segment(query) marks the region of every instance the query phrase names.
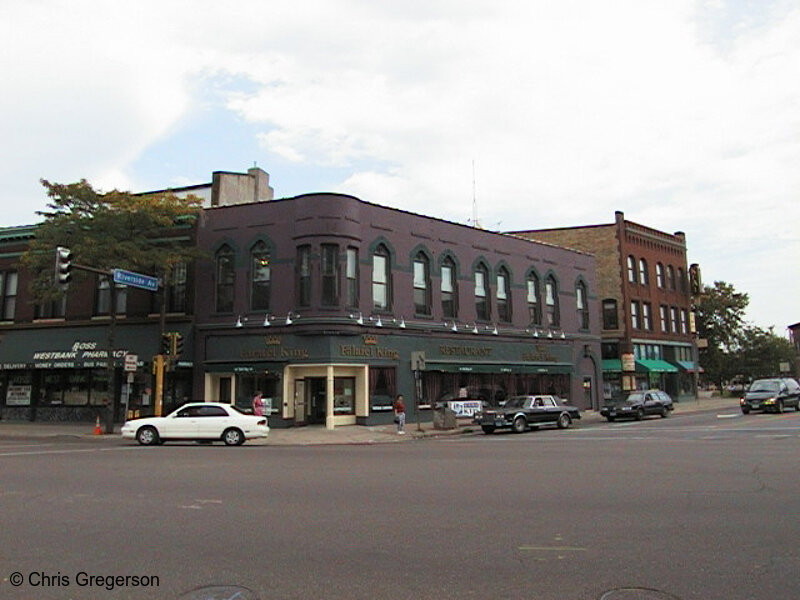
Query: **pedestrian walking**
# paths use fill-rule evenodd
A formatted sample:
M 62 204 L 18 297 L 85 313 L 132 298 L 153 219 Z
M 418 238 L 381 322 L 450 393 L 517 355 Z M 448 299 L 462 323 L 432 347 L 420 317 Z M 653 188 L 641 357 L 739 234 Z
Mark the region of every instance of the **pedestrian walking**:
M 263 402 L 262 393 L 258 390 L 252 400 L 252 404 L 253 414 L 257 416 L 263 416 Z
M 404 435 L 405 433 L 404 429 L 405 425 L 406 416 L 404 399 L 402 394 L 398 394 L 394 403 L 395 421 L 397 425 L 397 431 L 398 435 Z

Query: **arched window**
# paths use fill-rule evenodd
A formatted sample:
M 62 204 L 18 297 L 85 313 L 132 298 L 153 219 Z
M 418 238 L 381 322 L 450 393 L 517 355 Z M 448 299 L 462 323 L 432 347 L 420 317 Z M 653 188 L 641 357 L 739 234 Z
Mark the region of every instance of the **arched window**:
M 346 253 L 346 276 L 347 294 L 346 303 L 349 308 L 354 308 L 358 307 L 359 299 L 359 272 L 358 249 L 353 247 L 348 247 Z
M 497 287 L 496 291 L 498 315 L 499 320 L 505 322 L 510 322 L 512 319 L 512 306 L 511 301 L 510 278 L 508 271 L 505 267 L 501 267 L 497 275 Z
M 373 308 L 377 310 L 389 310 L 391 307 L 391 279 L 390 254 L 385 245 L 381 244 L 375 250 L 373 254 L 372 282 L 373 304 Z
M 545 304 L 547 325 L 553 327 L 558 327 L 560 324 L 560 315 L 557 283 L 554 277 L 551 275 L 547 277 L 545 284 Z
M 633 255 L 629 255 L 627 258 L 627 263 L 628 281 L 631 283 L 636 283 L 637 279 L 636 265 L 636 261 Z
M 476 315 L 478 320 L 488 321 L 491 315 L 488 282 L 488 268 L 482 264 L 475 269 L 475 291 Z
M 526 280 L 527 288 L 527 294 L 526 296 L 528 308 L 530 325 L 541 325 L 542 321 L 542 316 L 540 296 L 540 282 L 538 277 L 533 273 L 531 273 Z
M 442 313 L 445 318 L 453 318 L 457 317 L 458 308 L 457 303 L 457 287 L 456 266 L 451 257 L 446 257 L 441 266 L 441 289 Z
M 580 328 L 585 330 L 590 328 L 589 312 L 586 286 L 584 282 L 579 281 L 576 286 L 576 307 L 578 315 L 578 323 L 580 324 Z
M 271 282 L 271 258 L 267 245 L 262 241 L 260 241 L 251 248 L 251 267 L 250 271 L 251 285 L 250 305 L 252 310 L 256 311 L 263 310 L 269 310 L 270 306 Z
M 216 311 L 220 313 L 226 313 L 233 312 L 234 306 L 235 266 L 234 262 L 235 258 L 234 252 L 232 248 L 226 244 L 221 247 L 217 252 L 215 256 L 216 266 Z
M 649 278 L 648 265 L 646 260 L 643 258 L 639 260 L 639 283 L 643 285 L 649 285 Z
M 427 316 L 431 314 L 431 294 L 430 271 L 430 262 L 425 253 L 420 251 L 415 257 L 413 263 L 413 294 L 414 298 L 415 314 Z

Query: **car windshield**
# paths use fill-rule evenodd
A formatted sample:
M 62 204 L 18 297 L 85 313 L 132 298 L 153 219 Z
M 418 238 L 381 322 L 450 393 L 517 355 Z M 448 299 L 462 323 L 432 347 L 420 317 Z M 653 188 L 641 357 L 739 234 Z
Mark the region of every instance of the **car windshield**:
M 230 405 L 230 408 L 237 413 L 246 415 L 247 414 L 253 414 L 251 413 L 247 413 L 242 410 L 234 405 Z
M 524 405 L 528 397 L 526 396 L 515 396 L 508 399 L 504 404 L 504 408 L 522 408 Z
M 780 390 L 780 386 L 778 381 L 770 380 L 756 380 L 751 386 L 749 390 L 751 392 L 757 393 L 758 392 L 776 392 Z

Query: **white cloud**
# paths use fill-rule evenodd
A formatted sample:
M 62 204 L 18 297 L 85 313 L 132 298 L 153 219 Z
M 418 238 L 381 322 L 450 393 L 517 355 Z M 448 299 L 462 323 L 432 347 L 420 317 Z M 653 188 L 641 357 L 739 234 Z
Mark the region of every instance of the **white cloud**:
M 319 189 L 316 168 L 347 172 L 333 188 L 372 201 L 464 222 L 472 215 L 472 163 L 482 222 L 506 229 L 611 222 L 614 210 L 624 210 L 628 218 L 666 231 L 686 231 L 691 261 L 701 262 L 707 279 L 726 279 L 751 296 L 751 317 L 765 325 L 800 321 L 796 307 L 779 299 L 799 296 L 797 277 L 785 277 L 796 257 L 800 148 L 800 12 L 787 2 L 760 3 L 751 13 L 742 3 L 693 1 L 555 2 L 520 0 L 459 2 L 419 1 L 316 0 L 300 3 L 242 1 L 233 9 L 214 1 L 145 1 L 131 4 L 13 0 L 0 7 L 0 33 L 15 49 L 0 60 L 5 81 L 14 81 L 13 92 L 0 98 L 0 119 L 9 142 L 3 163 L 4 205 L 18 207 L 37 193 L 38 176 L 63 181 L 86 177 L 105 186 L 136 186 L 135 160 L 173 132 L 198 100 L 195 87 L 217 75 L 250 83 L 228 91 L 227 106 L 249 124 L 269 160 L 284 160 L 308 169 L 308 189 Z M 165 185 L 188 174 L 164 172 Z M 281 194 L 280 173 L 272 172 L 274 185 Z

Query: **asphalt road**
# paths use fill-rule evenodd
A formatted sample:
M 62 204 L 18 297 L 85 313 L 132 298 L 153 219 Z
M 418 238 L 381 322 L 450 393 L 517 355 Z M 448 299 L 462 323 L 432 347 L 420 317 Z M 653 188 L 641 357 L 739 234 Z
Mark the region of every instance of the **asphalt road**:
M 545 600 L 598 599 L 791 599 L 799 596 L 800 532 L 800 413 L 742 416 L 732 410 L 624 423 L 583 425 L 567 430 L 544 429 L 528 433 L 447 437 L 403 444 L 300 447 L 169 445 L 148 449 L 119 441 L 0 439 L 0 599 L 180 598 L 339 599 L 512 598 Z M 87 581 L 89 576 L 129 576 L 128 582 Z M 192 591 L 205 586 L 216 586 L 211 592 Z

